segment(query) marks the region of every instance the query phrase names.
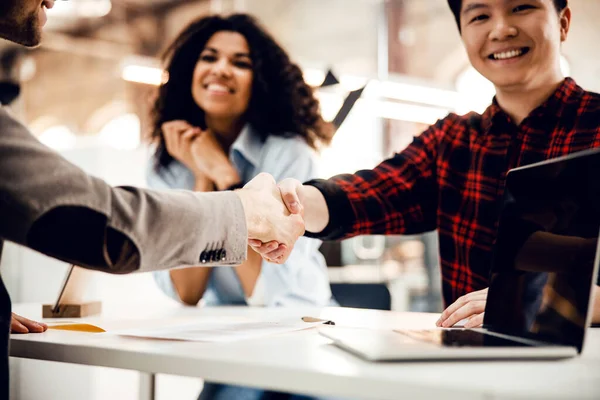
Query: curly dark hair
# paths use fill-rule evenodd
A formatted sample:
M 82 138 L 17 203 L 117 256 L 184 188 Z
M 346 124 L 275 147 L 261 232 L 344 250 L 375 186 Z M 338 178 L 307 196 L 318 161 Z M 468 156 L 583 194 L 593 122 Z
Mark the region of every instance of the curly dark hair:
M 216 33 L 222 31 L 236 32 L 244 36 L 249 45 L 252 62 L 253 80 L 250 101 L 245 116 L 246 121 L 252 125 L 264 140 L 270 135 L 303 137 L 310 146 L 316 149 L 322 144 L 329 144 L 334 131 L 330 124 L 324 121 L 320 113 L 318 100 L 314 96 L 312 88 L 305 82 L 300 68 L 290 60 L 288 55 L 270 34 L 266 32 L 252 16 L 245 14 L 234 14 L 226 17 L 216 15 L 202 17 L 189 24 L 169 46 L 162 57 L 169 79 L 159 87 L 151 114 L 152 120 L 151 141 L 157 145 L 155 155 L 155 168 L 166 167 L 173 159 L 167 150 L 161 127 L 164 122 L 179 119 L 188 121 L 192 125 L 203 127 L 205 115 L 203 110 L 196 104 L 192 96 L 191 87 L 194 69 L 200 54 L 208 41 Z
M 455 18 L 456 22 L 458 26 L 459 32 L 461 31 L 460 20 L 460 13 L 462 5 L 462 0 L 447 0 L 450 8 Z M 558 12 L 562 11 L 563 9 L 567 7 L 568 0 L 553 0 L 553 4 Z

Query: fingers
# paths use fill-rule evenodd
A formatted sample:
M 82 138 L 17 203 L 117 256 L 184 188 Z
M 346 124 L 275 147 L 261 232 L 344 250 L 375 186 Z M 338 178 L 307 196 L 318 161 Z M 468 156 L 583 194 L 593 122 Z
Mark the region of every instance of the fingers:
M 23 325 L 31 332 L 43 332 L 48 329 L 46 324 L 34 321 L 18 315 L 17 314 L 13 314 L 14 318 L 20 322 Z
M 288 258 L 290 251 L 288 246 L 284 244 L 281 244 L 276 241 L 271 241 L 267 243 L 263 243 L 258 240 L 250 239 L 249 244 L 255 252 L 256 251 L 264 259 L 268 262 L 281 264 Z
M 262 256 L 267 254 L 278 248 L 279 244 L 277 241 L 272 241 L 265 243 L 261 242 L 260 240 L 254 239 L 249 239 L 248 242 L 249 244 L 253 249 L 255 251 Z
M 11 320 L 11 332 L 20 333 L 24 333 L 33 332 L 37 333 L 47 331 L 47 325 L 43 323 L 39 323 L 28 319 L 13 313 Z
M 168 153 L 173 156 L 179 156 L 181 149 L 181 139 L 182 133 L 188 130 L 193 127 L 185 121 L 181 120 L 174 120 L 163 123 L 161 127 L 162 129 L 165 140 L 165 143 Z
M 282 244 L 273 252 L 266 255 L 276 263 L 280 264 L 285 262 L 289 257 L 298 238 L 305 233 L 305 226 L 303 217 L 296 214 L 291 214 L 285 217 L 286 221 L 290 226 L 288 231 L 282 233 L 282 237 L 286 237 L 286 239 L 282 240 Z
M 161 127 L 163 131 L 170 130 L 183 131 L 192 127 L 187 121 L 183 120 L 174 120 L 163 123 Z
M 261 253 L 260 249 L 263 244 L 260 240 L 254 239 L 250 239 L 249 238 L 248 243 L 255 251 L 257 251 L 260 255 Z
M 488 288 L 486 288 L 481 290 L 469 293 L 461 297 L 443 311 L 440 318 L 436 323 L 437 326 L 443 326 L 443 322 L 459 309 L 464 306 L 471 301 L 477 301 L 481 300 L 485 301 L 487 298 L 487 294 Z
M 436 323 L 437 326 L 442 327 L 447 327 L 452 326 L 463 318 L 469 317 L 470 315 L 483 312 L 485 309 L 487 295 L 476 294 L 475 292 L 468 295 L 463 296 L 445 310 L 443 312 L 440 318 Z
M 285 179 L 278 184 L 279 189 L 283 200 L 290 213 L 298 214 L 302 213 L 302 207 L 297 191 L 298 188 L 302 186 L 301 182 L 295 179 L 289 178 Z
M 245 185 L 244 184 L 244 188 L 252 189 L 256 189 L 258 190 L 266 188 L 272 188 L 276 187 L 276 182 L 272 175 L 267 173 L 263 172 L 259 174 Z
M 26 327 L 13 317 L 11 320 L 11 333 L 28 333 L 29 331 Z
M 192 127 L 187 129 L 180 134 L 181 137 L 180 144 L 183 147 L 189 147 L 190 143 L 198 137 L 202 132 L 199 128 L 195 127 Z
M 296 214 L 290 214 L 283 202 L 278 188 L 273 177 L 266 173 L 261 173 L 244 186 L 244 188 L 236 192 L 240 197 L 245 211 L 248 233 L 249 245 L 266 260 L 270 262 L 281 263 L 285 262 L 289 256 L 296 241 L 305 231 L 303 216 Z
M 480 313 L 470 318 L 464 325 L 465 328 L 475 328 L 480 327 L 483 325 L 484 315 L 486 313 Z
M 445 321 L 454 313 L 468 302 L 465 296 L 462 296 L 453 303 L 443 311 L 440 317 L 436 323 L 437 326 L 439 327 L 443 326 L 444 321 Z
M 286 261 L 289 255 L 290 251 L 289 247 L 284 244 L 281 244 L 273 251 L 262 257 L 265 259 L 265 260 L 272 263 L 281 264 Z
M 250 239 L 249 244 L 253 250 L 260 254 L 262 258 L 268 262 L 280 264 L 286 261 L 291 253 L 292 247 L 273 241 L 267 243 L 263 243 L 257 240 Z
M 468 318 L 473 316 L 484 312 L 485 308 L 486 301 L 485 300 L 478 300 L 470 301 L 465 304 L 459 308 L 450 315 L 445 319 L 441 321 L 441 327 L 451 327 L 463 319 Z

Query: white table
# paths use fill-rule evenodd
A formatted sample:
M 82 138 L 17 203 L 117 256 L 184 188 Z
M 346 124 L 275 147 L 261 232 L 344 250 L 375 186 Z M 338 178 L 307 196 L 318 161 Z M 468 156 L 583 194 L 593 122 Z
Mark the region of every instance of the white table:
M 15 335 L 11 337 L 11 356 L 16 357 L 136 370 L 151 374 L 160 373 L 198 377 L 217 382 L 251 386 L 311 395 L 367 399 L 401 399 L 470 398 L 551 399 L 600 398 L 600 329 L 591 329 L 583 356 L 574 359 L 557 361 L 435 362 L 379 363 L 366 362 L 333 346 L 313 329 L 232 343 L 202 343 L 149 340 L 98 334 L 52 330 L 42 334 Z M 175 306 L 156 309 L 152 307 L 120 309 L 107 312 L 100 318 L 87 318 L 89 322 L 110 329 L 156 322 L 164 323 L 187 320 L 196 316 L 211 316 L 220 315 L 270 318 L 311 315 L 334 320 L 338 326 L 388 328 L 420 328 L 433 326 L 438 315 L 336 308 L 318 309 L 270 309 L 227 307 L 219 308 L 193 308 Z M 39 318 L 41 306 L 15 305 L 14 311 L 30 318 Z M 136 317 L 125 322 L 124 316 Z

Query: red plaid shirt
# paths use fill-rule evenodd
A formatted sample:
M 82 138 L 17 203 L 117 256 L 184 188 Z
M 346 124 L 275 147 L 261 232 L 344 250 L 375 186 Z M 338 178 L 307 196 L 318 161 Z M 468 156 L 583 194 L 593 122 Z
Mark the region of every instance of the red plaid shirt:
M 316 180 L 306 183 L 317 187 L 324 195 L 330 212 L 330 222 L 322 233 L 306 235 L 328 240 L 341 239 L 363 234 L 415 234 L 438 229 L 444 302 L 448 305 L 464 294 L 488 287 L 491 257 L 503 195 L 506 173 L 510 169 L 593 147 L 600 147 L 600 95 L 585 91 L 568 77 L 547 101 L 534 111 L 517 127 L 495 102 L 481 115 L 472 113 L 462 116 L 451 114 L 433 125 L 414 140 L 406 149 L 381 163 L 374 169 L 336 176 L 326 180 Z

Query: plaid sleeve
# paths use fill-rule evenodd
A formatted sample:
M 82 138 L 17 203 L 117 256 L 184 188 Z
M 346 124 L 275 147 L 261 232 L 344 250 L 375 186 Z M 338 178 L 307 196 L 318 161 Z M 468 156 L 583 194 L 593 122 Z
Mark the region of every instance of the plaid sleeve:
M 313 180 L 306 183 L 319 189 L 324 196 L 328 207 L 330 218 L 328 225 L 321 233 L 306 233 L 310 237 L 318 237 L 325 240 L 336 240 L 364 234 L 411 234 L 424 232 L 436 229 L 437 191 L 436 164 L 438 144 L 446 124 L 444 120 L 440 120 L 419 136 L 403 151 L 384 161 L 372 170 L 362 170 L 355 173 L 338 175 L 326 180 Z

